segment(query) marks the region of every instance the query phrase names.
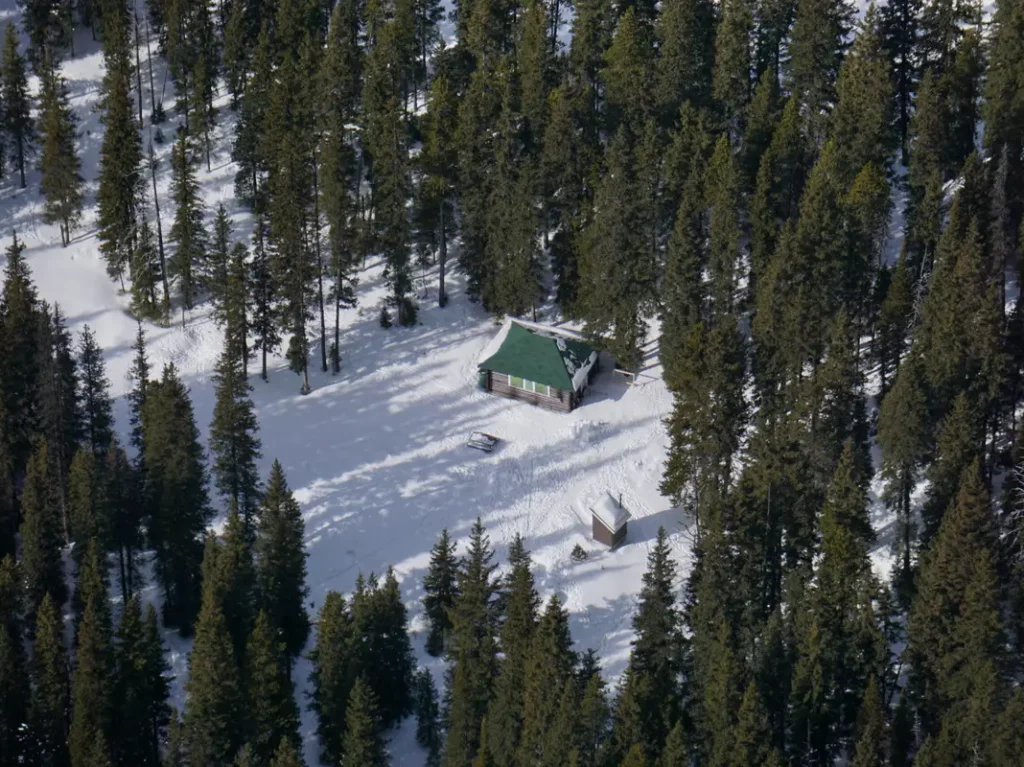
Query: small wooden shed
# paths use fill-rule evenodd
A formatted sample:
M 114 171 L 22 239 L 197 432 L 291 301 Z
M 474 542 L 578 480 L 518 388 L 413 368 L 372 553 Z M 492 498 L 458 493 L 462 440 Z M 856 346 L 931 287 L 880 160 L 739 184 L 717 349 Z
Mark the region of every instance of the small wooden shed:
M 610 492 L 605 492 L 591 508 L 592 516 L 592 533 L 593 539 L 614 549 L 626 538 L 628 521 L 631 517 L 629 511 L 622 505 L 621 494 L 617 498 L 612 496 Z
M 526 322 L 508 320 L 485 351 L 478 366 L 481 387 L 490 392 L 562 412 L 569 412 L 579 405 L 586 389 L 597 367 L 598 353 L 577 334 L 560 328 L 553 328 Z

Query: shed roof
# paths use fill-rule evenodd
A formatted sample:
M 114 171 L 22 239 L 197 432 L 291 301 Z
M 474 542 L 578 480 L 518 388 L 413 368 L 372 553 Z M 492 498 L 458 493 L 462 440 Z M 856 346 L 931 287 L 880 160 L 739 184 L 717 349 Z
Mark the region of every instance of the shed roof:
M 480 369 L 504 373 L 567 391 L 578 389 L 587 371 L 596 359 L 596 352 L 583 341 L 537 326 L 532 329 L 511 320 L 494 341 L 501 341 L 494 350 L 493 345 L 488 347 L 489 355 L 478 364 Z
M 618 499 L 612 497 L 610 493 L 606 491 L 591 507 L 592 514 L 607 528 L 613 533 L 617 533 L 632 516 L 625 507 L 621 505 Z

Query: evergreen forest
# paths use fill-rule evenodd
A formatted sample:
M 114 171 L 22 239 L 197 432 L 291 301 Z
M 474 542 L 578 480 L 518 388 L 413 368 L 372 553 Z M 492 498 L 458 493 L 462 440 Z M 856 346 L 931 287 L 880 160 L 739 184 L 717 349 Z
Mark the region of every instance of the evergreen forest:
M 60 306 L 40 294 L 19 231 L 7 231 L 0 309 L 0 765 L 40 767 L 398 767 L 389 745 L 399 729 L 414 727 L 418 761 L 436 767 L 1024 767 L 1024 312 L 1018 299 L 1024 265 L 1024 0 L 886 0 L 859 7 L 849 0 L 143 0 L 21 0 L 0 47 L 0 182 L 21 190 L 38 167 L 41 214 L 68 247 L 81 232 L 86 202 L 95 197 L 98 249 L 138 323 L 125 423 L 117 423 L 103 351 L 88 324 L 73 334 Z M 417 272 L 437 275 L 432 299 L 444 311 L 451 274 L 490 316 L 570 319 L 623 369 L 636 372 L 655 341 L 671 401 L 661 493 L 692 520 L 692 557 L 683 566 L 663 529 L 649 545 L 624 673 L 608 680 L 598 653 L 575 644 L 561 596 L 542 598 L 527 538 L 516 537 L 501 563 L 480 517 L 469 531 L 438 530 L 418 595 L 423 625 L 413 626 L 396 572 L 360 574 L 351 589 L 310 604 L 304 517 L 280 462 L 260 476 L 264 451 L 249 378 L 269 378 L 268 357 L 281 353 L 305 394 L 313 371 L 342 371 L 339 312 L 356 304 L 358 276 L 368 256 L 382 259 L 388 296 L 378 321 L 394 335 L 418 322 Z M 204 442 L 184 376 L 150 360 L 144 323 L 172 325 L 207 304 L 224 341 L 213 379 L 217 403 Z M 99 177 L 85 184 L 63 62 L 86 37 L 103 49 Z M 252 231 L 237 231 L 226 208 L 207 209 L 198 177 L 215 163 L 214 137 L 229 131 L 235 196 L 251 213 Z M 167 631 L 190 639 L 187 679 L 173 680 L 166 658 Z M 158 191 L 154 143 L 170 145 L 171 192 Z M 152 60 L 165 64 L 174 108 L 158 100 Z M 296 695 L 298 661 L 309 667 L 308 696 Z M 443 674 L 417 665 L 419 642 Z

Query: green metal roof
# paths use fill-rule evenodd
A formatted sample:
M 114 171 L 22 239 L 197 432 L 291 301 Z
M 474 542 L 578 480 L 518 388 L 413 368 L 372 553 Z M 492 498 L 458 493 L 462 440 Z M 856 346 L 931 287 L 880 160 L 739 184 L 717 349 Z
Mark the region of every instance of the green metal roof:
M 588 361 L 593 351 L 587 344 L 573 339 L 547 336 L 532 331 L 513 321 L 505 338 L 496 352 L 479 364 L 479 368 L 516 376 L 566 391 L 574 390 L 573 377 Z

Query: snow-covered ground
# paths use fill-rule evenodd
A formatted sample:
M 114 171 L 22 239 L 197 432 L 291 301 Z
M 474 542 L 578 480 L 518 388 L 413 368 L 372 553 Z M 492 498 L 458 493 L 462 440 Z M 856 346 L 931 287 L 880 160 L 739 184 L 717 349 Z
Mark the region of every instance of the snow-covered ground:
M 535 559 L 538 586 L 543 596 L 559 592 L 570 610 L 577 649 L 596 648 L 611 679 L 624 668 L 632 633 L 630 621 L 649 545 L 661 525 L 670 531 L 683 578 L 688 570 L 689 539 L 681 514 L 657 492 L 667 443 L 662 421 L 671 406 L 656 356 L 656 327 L 652 332 L 645 369 L 634 387 L 614 376 L 606 359 L 582 407 L 570 414 L 557 414 L 487 394 L 476 387 L 476 360 L 499 327 L 480 308 L 467 302 L 457 275 L 449 281 L 450 305 L 439 310 L 431 274 L 416 328 L 382 330 L 376 321 L 384 295 L 380 264 L 371 258 L 360 275 L 359 307 L 342 313 L 342 373 L 335 377 L 319 372 L 319 345 L 312 351 L 312 394 L 300 396 L 298 379 L 275 357 L 268 383 L 252 378 L 264 453 L 263 472 L 279 457 L 305 516 L 311 601 L 317 610 L 328 590 L 350 591 L 357 575 L 395 566 L 411 616 L 419 660 L 439 673 L 441 664 L 422 653 L 421 584 L 432 544 L 444 526 L 460 541 L 480 515 L 501 560 L 513 535 L 522 534 Z M 103 59 L 87 30 L 76 35 L 76 55 L 62 65 L 80 122 L 79 150 L 87 184 L 87 213 L 69 248 L 61 248 L 57 227 L 43 223 L 38 171 L 31 171 L 27 190 L 19 190 L 9 173 L 0 190 L 0 234 L 5 248 L 13 228 L 26 244 L 27 258 L 42 298 L 60 304 L 74 332 L 89 324 L 104 348 L 116 405 L 117 425 L 125 442 L 128 420 L 124 393 L 137 321 L 127 313 L 128 298 L 108 279 L 95 235 L 94 199 L 102 127 L 96 109 Z M 213 409 L 212 369 L 221 346 L 221 332 L 203 307 L 172 327 L 145 326 L 154 369 L 173 361 L 190 387 L 199 426 L 205 434 Z M 209 217 L 222 200 L 233 216 L 236 238 L 247 238 L 252 222 L 232 198 L 234 167 L 229 158 L 231 114 L 221 98 L 213 171 L 199 170 Z M 626 544 L 611 552 L 591 540 L 588 503 L 607 490 L 619 494 L 633 515 Z M 188 644 L 168 633 L 176 705 L 182 705 Z M 408 725 L 394 735 L 394 764 L 417 765 L 423 760 Z M 170 225 L 168 142 L 158 148 L 164 236 Z M 465 447 L 469 432 L 480 429 L 501 437 L 501 446 L 489 455 Z M 302 712 L 307 761 L 317 764 L 312 715 Z M 308 665 L 303 659 L 294 673 L 302 707 Z M 171 119 L 162 126 L 169 140 L 174 134 L 170 83 L 163 99 Z M 1 1 L 0 20 L 16 19 L 13 0 Z M 590 554 L 584 562 L 573 562 L 569 553 L 577 542 Z M 149 100 L 143 49 L 144 108 L 148 127 Z M 158 93 L 165 78 L 159 62 L 155 71 Z M 159 598 L 151 585 L 146 597 Z

